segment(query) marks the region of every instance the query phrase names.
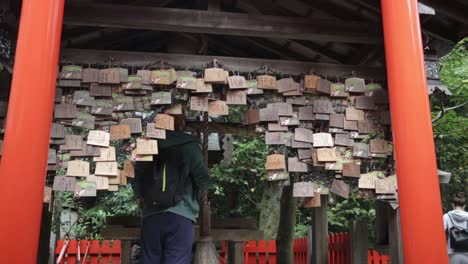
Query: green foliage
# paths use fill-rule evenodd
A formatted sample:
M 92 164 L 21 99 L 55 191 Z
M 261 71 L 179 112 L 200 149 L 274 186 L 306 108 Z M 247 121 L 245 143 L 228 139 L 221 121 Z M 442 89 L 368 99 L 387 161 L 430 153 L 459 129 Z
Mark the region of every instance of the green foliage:
M 347 200 L 342 200 L 338 201 L 334 206 L 329 206 L 327 213 L 329 224 L 329 232 L 341 232 L 348 231 L 350 226 L 352 222 L 356 220 L 362 222 L 372 225 L 375 219 L 375 202 L 373 199 L 359 198 L 356 195 L 356 191 L 354 191 Z
M 257 138 L 236 138 L 234 142 L 234 149 L 232 159 L 232 163 L 228 165 L 222 162 L 213 166 L 210 173 L 215 186 L 210 196 L 210 199 L 212 204 L 213 214 L 217 216 L 228 216 L 257 217 L 258 211 L 257 207 L 261 199 L 263 187 L 268 183 L 265 181 L 267 176 L 265 168 L 266 157 L 268 153 L 268 148 L 265 144 L 263 138 L 259 137 Z
M 468 170 L 466 165 L 468 162 L 468 136 L 466 132 L 468 129 L 468 115 L 467 117 L 468 103 L 463 106 L 449 111 L 439 120 L 434 123 L 434 135 L 436 147 L 438 165 L 439 169 L 451 172 L 452 176 L 449 184 L 442 187 L 444 206 L 445 210 L 450 210 L 449 201 L 452 196 L 455 192 L 462 191 L 468 192 Z M 463 104 L 468 101 L 468 37 L 458 43 L 451 52 L 441 59 L 441 78 L 443 82 L 450 90 L 454 95 L 448 99 L 432 96 L 431 101 L 432 105 L 433 117 L 435 117 L 442 109 L 441 103 L 447 108 Z
M 66 230 L 64 231 L 74 233 L 77 237 L 86 237 L 94 239 L 100 239 L 100 229 L 105 226 L 107 216 L 136 216 L 141 214 L 134 197 L 133 191 L 130 185 L 119 187 L 119 191 L 115 192 L 98 193 L 97 199 L 82 199 L 74 198 L 72 192 L 57 192 L 55 196 L 55 213 L 59 214 L 65 209 L 78 212 L 78 222 L 72 226 L 71 230 Z M 54 222 L 54 226 L 60 223 Z

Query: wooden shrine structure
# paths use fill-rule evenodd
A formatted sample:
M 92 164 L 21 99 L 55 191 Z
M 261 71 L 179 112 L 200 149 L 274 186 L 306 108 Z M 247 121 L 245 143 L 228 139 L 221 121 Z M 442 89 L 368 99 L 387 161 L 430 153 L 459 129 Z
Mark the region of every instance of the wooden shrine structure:
M 466 2 L 461 0 L 449 1 L 427 0 L 420 4 L 415 0 L 380 0 L 332 0 L 328 1 L 294 0 L 287 1 L 209 0 L 184 1 L 180 0 L 85 0 L 8 0 L 0 4 L 3 27 L 16 48 L 14 65 L 5 60 L 5 69 L 12 69 L 11 92 L 0 88 L 0 95 L 9 96 L 8 110 L 0 168 L 0 192 L 6 200 L 1 209 L 6 214 L 0 221 L 0 258 L 8 263 L 34 263 L 38 253 L 32 250 L 25 252 L 24 248 L 38 248 L 45 174 L 58 64 L 100 65 L 104 62 L 114 65 L 142 66 L 164 61 L 174 66 L 199 69 L 215 59 L 230 66 L 233 71 L 254 72 L 267 66 L 284 74 L 307 73 L 311 71 L 319 75 L 340 79 L 356 76 L 388 82 L 393 135 L 396 152 L 402 238 L 405 263 L 447 263 L 447 255 L 442 220 L 442 211 L 424 66 L 423 48 L 443 54 L 467 34 Z M 316 230 L 328 230 L 317 216 L 312 224 Z M 317 256 L 313 263 L 326 263 L 326 256 Z M 323 243 L 317 240 L 313 245 L 318 251 Z M 326 207 L 322 207 L 313 212 L 322 215 Z

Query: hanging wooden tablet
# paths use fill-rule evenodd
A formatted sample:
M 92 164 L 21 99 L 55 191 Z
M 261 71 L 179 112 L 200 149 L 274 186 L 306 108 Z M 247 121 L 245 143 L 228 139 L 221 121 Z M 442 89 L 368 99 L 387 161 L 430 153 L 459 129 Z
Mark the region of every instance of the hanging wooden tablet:
M 299 96 L 295 97 L 288 97 L 285 102 L 294 105 L 299 105 L 303 106 L 306 105 L 308 100 L 307 100 L 305 96 Z
M 110 127 L 110 140 L 116 140 L 127 139 L 131 138 L 131 132 L 130 127 L 131 126 L 123 124 L 125 125 L 114 125 Z
M 314 168 L 315 167 L 324 167 L 326 163 L 318 161 L 318 157 L 316 149 L 313 149 L 312 154 L 312 159 Z
M 317 133 L 313 134 L 313 146 L 316 147 L 333 147 L 334 145 L 332 135 L 329 133 Z
M 114 98 L 113 97 L 113 101 L 114 111 L 134 111 L 135 109 L 134 105 L 133 98 L 129 96 L 119 96 Z
M 359 120 L 358 123 L 358 132 L 361 134 L 374 134 L 379 132 L 379 128 L 378 128 L 373 120 Z
M 255 109 L 249 109 L 244 113 L 244 117 L 243 124 L 246 125 L 256 124 L 260 122 L 260 115 L 259 110 Z
M 266 170 L 284 170 L 286 169 L 285 156 L 281 154 L 270 154 L 272 155 L 268 155 L 266 159 Z
M 283 132 L 266 132 L 265 135 L 265 144 L 268 145 L 281 145 L 285 144 L 283 136 Z
M 352 121 L 344 120 L 344 128 L 345 130 L 349 130 L 358 131 L 358 121 Z
M 321 99 L 313 102 L 313 109 L 314 113 L 327 114 L 329 114 L 334 113 L 333 106 L 331 101 L 327 99 Z
M 155 127 L 155 123 L 148 123 L 146 129 L 147 129 L 145 135 L 147 138 L 166 139 L 166 130 L 162 129 L 159 129 Z
M 389 103 L 388 91 L 383 89 L 379 89 L 381 90 L 376 90 L 371 92 L 370 95 L 373 98 L 376 105 L 388 105 Z
M 280 116 L 280 117 L 279 121 L 280 125 L 285 126 L 296 126 L 300 124 L 300 122 L 297 114 L 293 114 L 293 116 Z
M 137 75 L 141 77 L 142 84 L 149 85 L 147 84 L 151 84 L 151 71 L 147 70 L 137 70 Z
M 99 80 L 99 69 L 91 68 L 86 68 L 82 70 L 82 83 L 97 83 Z
M 100 97 L 111 97 L 112 95 L 112 86 L 110 85 L 95 83 L 91 83 L 90 86 L 90 91 L 89 95 L 91 96 Z
M 333 83 L 331 84 L 330 85 L 330 95 L 331 97 L 335 97 L 344 98 L 349 97 L 349 93 L 345 91 L 345 85 L 342 83 Z
M 299 149 L 297 150 L 298 154 L 299 161 L 300 160 L 312 160 L 312 149 L 308 148 L 310 149 Z
M 348 199 L 349 193 L 349 185 L 344 182 L 345 181 L 339 180 L 333 180 L 332 185 L 330 189 L 330 191 L 346 199 Z
M 66 135 L 65 138 L 65 145 L 61 145 L 60 148 L 60 150 L 80 150 L 84 147 L 82 146 L 83 142 L 82 137 L 78 135 Z
M 336 161 L 337 156 L 335 150 L 334 150 L 330 148 L 319 148 L 316 150 L 317 156 L 318 163 L 319 162 L 332 162 Z
M 376 108 L 375 102 L 373 97 L 367 96 L 357 96 L 355 100 L 356 100 L 356 107 L 357 109 L 370 110 L 375 110 Z
M 210 102 L 209 101 L 209 106 L 208 110 L 209 116 L 222 116 L 229 115 L 229 108 L 226 102 L 225 101 L 217 100 L 216 101 Z
M 191 92 L 194 93 L 211 93 L 213 92 L 212 85 L 211 83 L 205 83 L 204 79 L 203 78 L 199 78 L 198 80 L 197 78 L 197 90 Z
M 321 200 L 320 195 L 321 197 L 320 191 L 316 191 L 314 194 L 314 197 L 305 197 L 304 200 L 303 207 L 306 208 L 314 208 L 321 207 Z
M 100 156 L 101 152 L 100 148 L 95 146 L 87 145 L 85 141 L 82 144 L 82 149 L 80 150 L 76 150 L 70 151 L 70 157 L 76 158 L 77 157 L 96 157 Z
M 157 114 L 156 118 L 155 119 L 155 127 L 157 128 L 174 131 L 174 117 L 166 114 Z M 141 153 L 136 153 L 139 154 Z
M 135 172 L 133 162 L 130 160 L 126 160 L 124 163 L 124 168 L 122 172 L 126 177 L 133 178 L 135 177 Z
M 206 83 L 224 83 L 227 81 L 227 77 L 225 72 L 223 69 L 219 68 L 208 68 L 204 70 L 204 78 Z
M 278 110 L 277 108 L 262 108 L 264 109 L 259 109 L 259 115 L 260 121 L 264 121 L 269 122 L 279 121 L 279 117 Z
M 131 154 L 131 160 L 134 161 L 148 162 L 153 161 L 153 155 L 140 155 L 136 154 L 136 149 L 134 149 Z
M 142 77 L 137 75 L 128 75 L 128 77 L 126 81 L 122 85 L 125 91 L 126 90 L 138 90 L 142 88 Z
M 152 70 L 150 76 L 151 84 L 164 85 L 170 85 L 173 81 L 171 76 L 171 72 L 166 70 Z
M 136 151 L 137 155 L 157 155 L 158 153 L 158 147 L 157 140 L 145 139 L 137 139 L 137 144 Z
M 76 178 L 75 177 L 59 176 L 55 176 L 54 178 L 52 190 L 55 191 L 62 191 L 73 192 L 75 189 L 76 182 Z
M 248 87 L 247 91 L 247 95 L 256 95 L 263 94 L 264 92 L 263 90 L 258 88 L 257 81 L 258 80 L 247 80 L 247 87 Z
M 93 161 L 98 162 L 117 161 L 116 158 L 116 152 L 115 147 L 109 147 L 107 148 L 101 148 L 100 151 L 100 155 L 99 157 L 95 157 L 94 156 Z
M 376 174 L 369 173 L 365 173 L 367 174 L 361 174 L 358 184 L 358 188 L 363 189 L 375 189 L 375 183 L 378 178 L 374 175 Z
M 330 117 L 330 115 L 328 114 L 315 114 L 315 120 L 318 120 L 329 121 Z
M 360 169 L 360 165 L 353 162 L 346 162 L 344 163 L 343 164 L 343 169 L 342 174 L 345 178 L 346 177 L 360 178 L 361 174 Z
M 293 82 L 292 85 L 294 88 L 294 90 L 285 92 L 284 91 L 282 95 L 285 97 L 296 97 L 301 96 L 303 95 L 302 90 L 301 84 L 299 83 Z
M 248 87 L 246 79 L 242 76 L 234 75 L 235 76 L 230 76 L 227 78 L 230 90 L 231 89 L 247 89 Z
M 335 151 L 337 155 L 336 161 L 334 162 L 326 162 L 325 165 L 325 170 L 340 171 L 342 171 L 343 167 L 344 159 L 343 159 L 338 151 Z
M 156 93 L 152 93 L 151 100 L 151 105 L 164 105 L 171 104 L 172 102 L 172 97 L 171 92 L 154 92 Z
M 329 94 L 330 94 L 330 85 L 333 83 L 325 79 L 319 79 L 317 82 L 317 91 L 322 93 Z
M 52 123 L 51 129 L 50 136 L 52 139 L 64 139 L 65 137 L 65 126 L 61 124 L 56 123 Z
M 313 143 L 313 139 L 314 135 L 313 131 L 308 129 L 302 128 L 295 128 L 294 134 L 295 134 L 294 140 L 304 142 Z
M 259 89 L 276 90 L 277 90 L 277 84 L 276 77 L 268 75 L 259 75 L 261 76 L 257 76 L 257 85 Z
M 289 174 L 287 171 L 283 170 L 270 170 L 272 171 L 267 171 L 268 179 L 270 181 L 287 180 L 289 179 Z
M 277 80 L 276 86 L 279 93 L 282 93 L 296 90 L 296 86 L 294 84 L 294 80 L 291 78 L 284 78 Z
M 354 143 L 353 150 L 353 156 L 356 157 L 363 158 L 367 158 L 369 157 L 368 144 L 362 143 Z
M 71 125 L 74 126 L 89 129 L 94 129 L 95 125 L 95 116 L 92 115 L 87 113 L 82 112 L 78 112 L 78 114 L 77 118 L 73 119 Z
M 86 181 L 77 181 L 75 186 L 74 195 L 76 197 L 96 197 L 97 193 L 96 192 L 96 183 L 94 182 L 89 182 L 85 180 Z
M 48 152 L 48 158 L 47 163 L 48 165 L 52 165 L 57 163 L 57 154 L 55 149 L 49 149 Z
M 288 131 L 288 127 L 286 126 L 282 126 L 278 123 L 268 123 L 268 131 L 273 132 L 283 132 Z
M 99 72 L 99 78 L 98 82 L 100 83 L 109 84 L 119 84 L 121 81 L 120 71 L 119 68 L 110 68 L 108 69 L 101 69 Z
M 56 88 L 55 96 L 54 101 L 54 103 L 61 103 L 62 101 L 63 90 L 60 88 Z M 0 117 L 5 117 L 6 111 L 6 102 L 4 102 L 0 101 Z M 1 104 L 3 103 L 4 105 Z
M 396 186 L 392 181 L 387 178 L 379 179 L 378 177 L 375 182 L 375 190 L 376 194 L 392 194 L 396 193 Z
M 293 139 L 295 138 L 291 138 L 290 143 L 291 141 L 291 145 L 290 147 L 297 149 L 303 148 L 305 149 L 309 149 L 313 146 L 312 145 L 311 143 L 297 141 Z
M 173 115 L 182 115 L 183 111 L 182 113 L 182 105 L 180 104 L 175 104 L 173 105 L 172 105 L 166 110 L 165 111 L 166 114 Z
M 347 92 L 358 93 L 363 93 L 367 91 L 366 86 L 365 88 L 365 83 L 364 79 L 360 78 L 349 78 L 345 80 L 345 89 Z
M 346 120 L 351 121 L 365 120 L 365 115 L 364 111 L 360 110 L 357 109 L 352 107 L 348 107 L 347 109 L 346 107 Z
M 314 197 L 317 186 L 312 182 L 297 182 L 293 184 L 293 197 Z
M 91 130 L 93 131 L 89 131 L 87 139 L 87 144 L 90 145 L 105 147 L 109 147 L 110 139 L 110 133 L 98 130 Z
M 96 100 L 93 106 L 92 107 L 91 112 L 93 115 L 106 116 L 112 116 L 113 112 L 113 102 L 110 100 Z
M 70 88 L 80 88 L 81 86 L 81 80 L 73 80 L 59 79 L 57 83 L 58 88 L 59 87 Z
M 320 78 L 320 76 L 312 75 L 305 75 L 304 79 L 304 83 L 305 91 L 303 92 L 311 93 L 315 93 L 317 89 L 318 81 Z
M 195 90 L 195 92 L 198 88 L 198 82 L 196 78 L 195 77 L 183 76 L 179 76 L 177 79 L 176 88 L 183 89 L 191 90 Z
M 128 125 L 130 128 L 130 133 L 133 134 L 141 134 L 142 132 L 142 126 L 141 119 L 139 118 L 126 118 L 128 119 L 123 119 L 120 121 L 120 125 Z
M 334 144 L 337 146 L 345 146 L 349 147 L 353 146 L 354 142 L 351 138 L 350 139 L 349 133 L 339 133 L 341 134 L 336 134 L 335 137 Z
M 118 174 L 118 163 L 116 162 L 96 162 L 96 164 L 95 175 L 100 176 L 117 176 Z
M 78 111 L 76 105 L 70 104 L 58 104 L 54 106 L 54 118 L 57 119 L 70 119 L 77 118 L 78 116 Z
M 98 176 L 91 174 L 86 179 L 86 181 L 91 182 L 95 182 L 96 184 L 96 190 L 108 190 L 109 188 L 109 177 L 102 176 Z
M 89 162 L 78 160 L 68 161 L 68 166 L 66 175 L 68 176 L 81 177 L 85 177 L 89 175 L 90 173 L 90 166 Z
M 247 103 L 247 96 L 246 91 L 242 90 L 236 90 L 234 91 L 227 91 L 226 102 L 229 105 L 246 105 Z
M 369 150 L 371 153 L 382 154 L 388 154 L 390 151 L 389 146 L 390 142 L 382 139 L 371 139 L 369 142 Z
M 330 117 L 330 121 L 329 126 L 332 127 L 340 128 L 344 128 L 344 122 L 345 116 L 342 114 L 331 114 Z
M 267 108 L 273 108 L 277 109 L 279 117 L 280 116 L 293 116 L 294 112 L 293 113 L 293 108 L 292 104 L 288 103 L 280 102 L 276 102 L 278 103 L 271 103 L 267 104 Z
M 82 78 L 82 72 L 83 70 L 81 66 L 73 65 L 65 65 L 67 66 L 63 66 L 62 69 L 60 78 L 63 79 L 74 79 L 81 80 Z
M 299 120 L 304 121 L 311 121 L 315 120 L 315 116 L 313 112 L 313 107 L 311 106 L 305 106 L 303 107 L 299 107 L 299 112 L 298 116 Z
M 300 161 L 299 160 L 297 157 L 292 157 L 288 158 L 288 171 L 291 172 L 308 172 L 308 168 L 307 164 Z

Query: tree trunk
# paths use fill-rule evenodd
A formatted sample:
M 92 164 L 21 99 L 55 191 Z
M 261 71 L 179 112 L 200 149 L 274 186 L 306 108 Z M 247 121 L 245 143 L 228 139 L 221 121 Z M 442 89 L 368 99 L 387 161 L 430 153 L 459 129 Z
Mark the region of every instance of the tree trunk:
M 296 215 L 297 207 L 296 200 L 293 195 L 292 185 L 283 187 L 281 199 L 280 204 L 280 218 L 277 237 L 277 262 L 284 264 L 294 264 L 293 255 L 293 247 L 294 231 L 296 220 Z
M 276 239 L 278 228 L 280 216 L 280 210 L 279 206 L 277 206 L 280 202 L 282 191 L 282 187 L 273 185 L 269 185 L 264 188 L 261 202 L 259 206 L 260 213 L 259 220 L 259 230 L 262 230 L 264 233 L 264 240 L 272 240 Z

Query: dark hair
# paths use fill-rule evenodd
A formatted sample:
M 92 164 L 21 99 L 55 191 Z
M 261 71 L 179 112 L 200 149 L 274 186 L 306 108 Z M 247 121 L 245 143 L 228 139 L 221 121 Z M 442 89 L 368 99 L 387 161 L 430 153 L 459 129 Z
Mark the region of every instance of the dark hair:
M 453 197 L 452 202 L 455 206 L 465 206 L 466 202 L 465 193 L 463 192 L 459 192 Z
M 186 120 L 185 115 L 186 111 L 185 106 L 182 106 L 182 114 L 178 115 L 172 115 L 174 118 L 174 126 L 176 131 L 184 131 L 186 124 Z

